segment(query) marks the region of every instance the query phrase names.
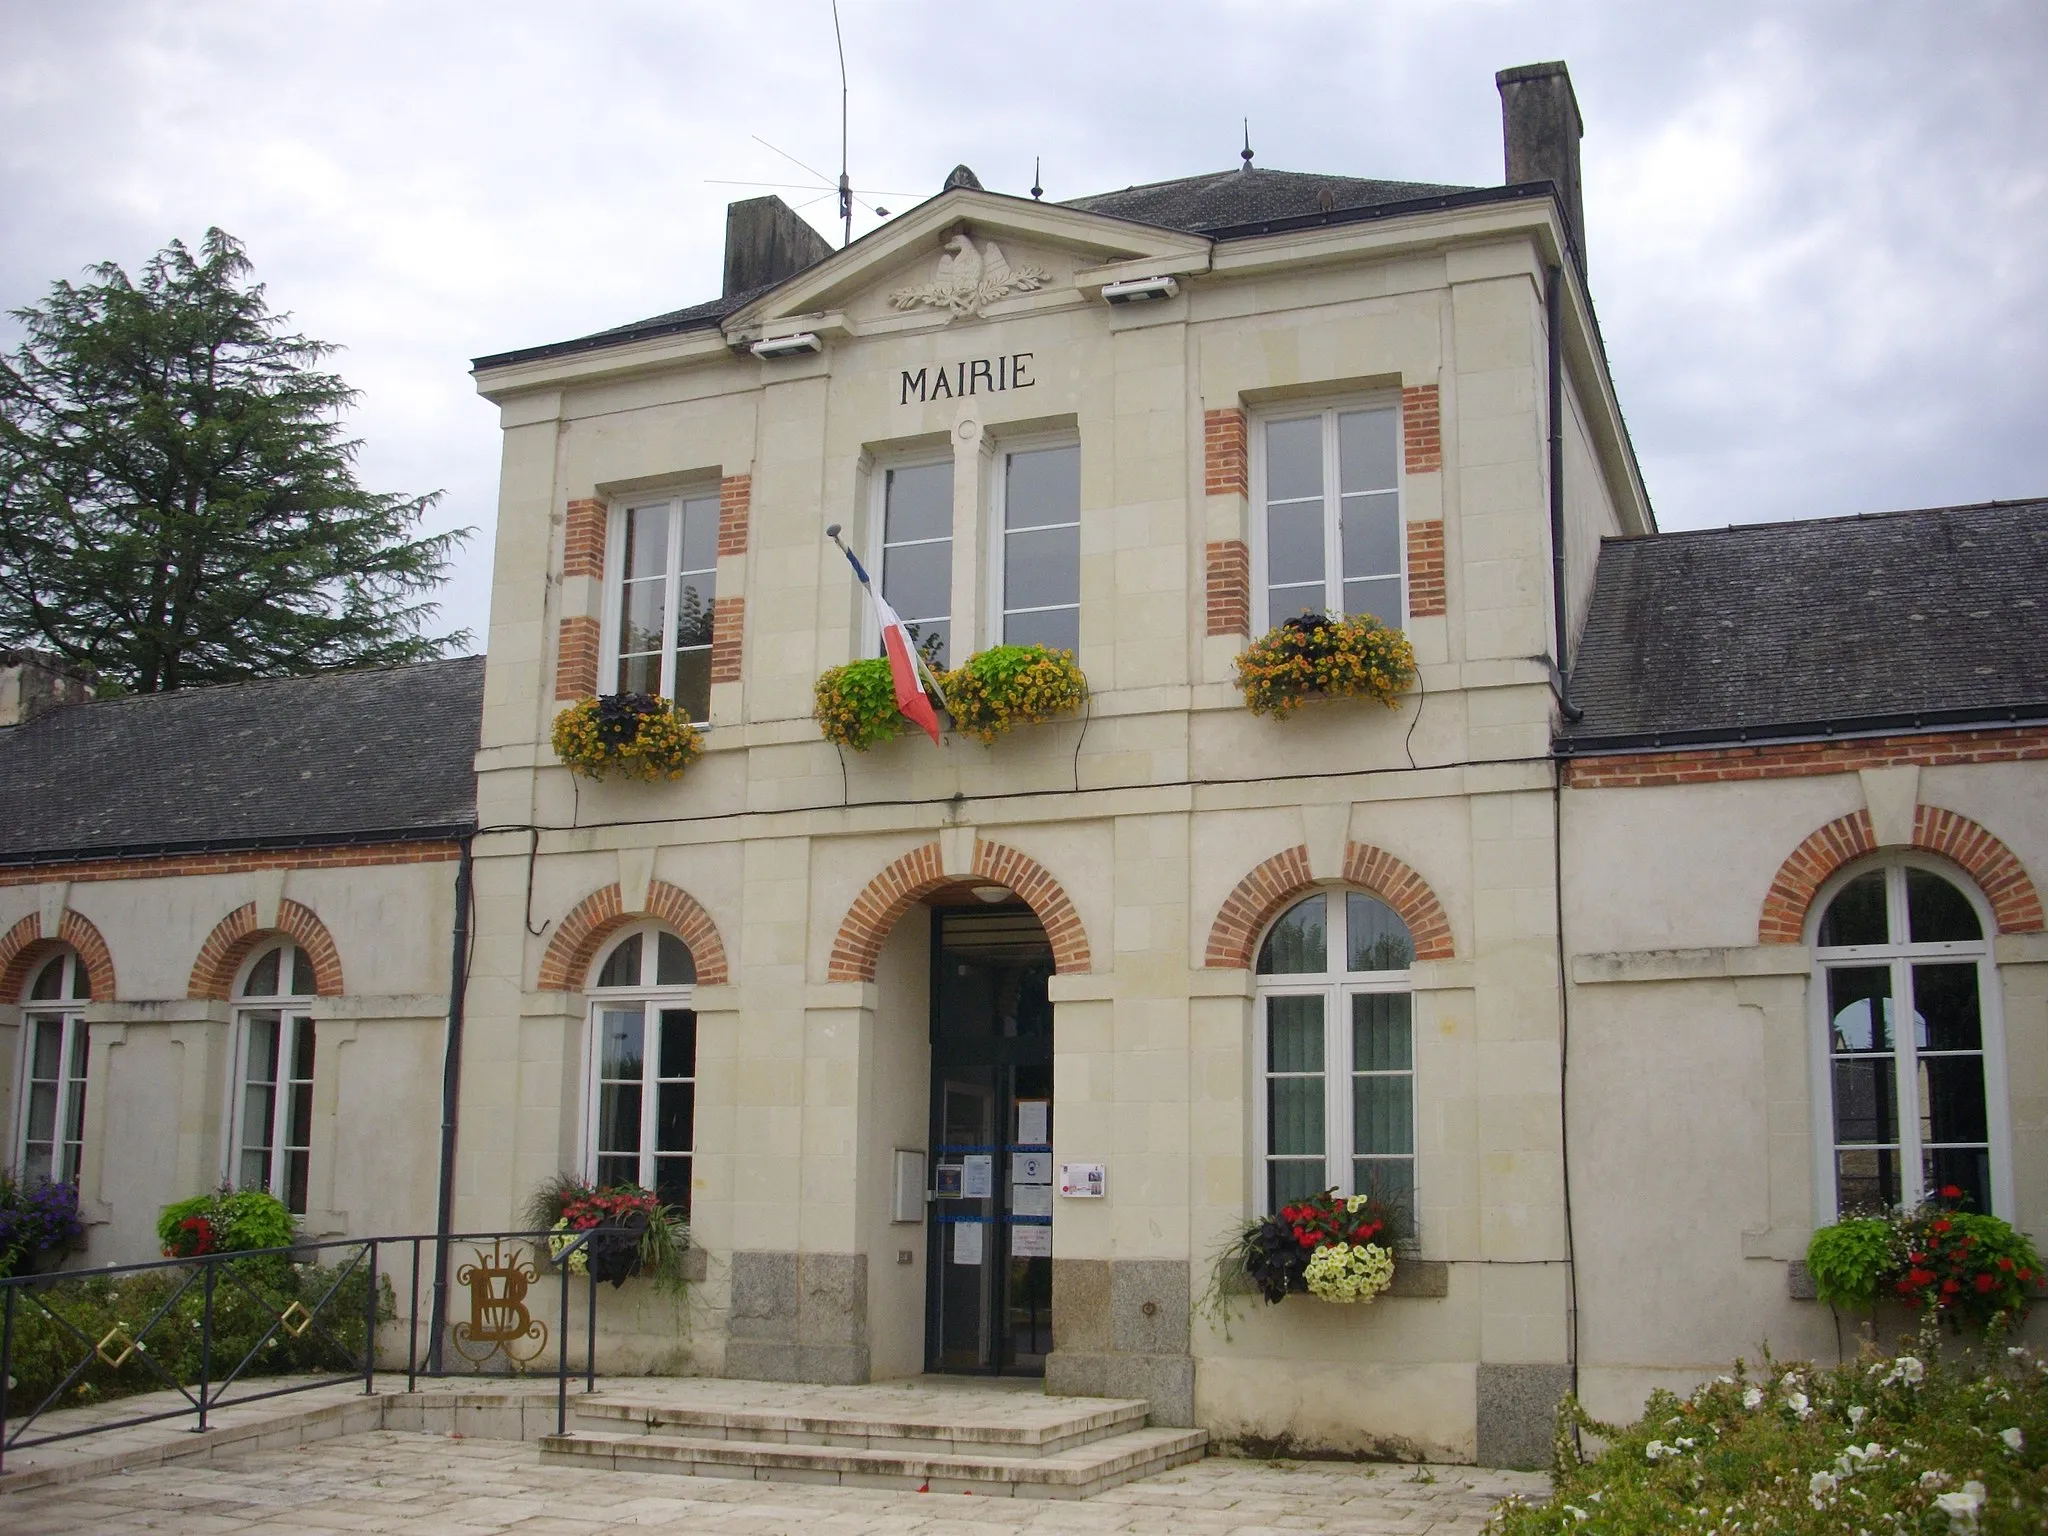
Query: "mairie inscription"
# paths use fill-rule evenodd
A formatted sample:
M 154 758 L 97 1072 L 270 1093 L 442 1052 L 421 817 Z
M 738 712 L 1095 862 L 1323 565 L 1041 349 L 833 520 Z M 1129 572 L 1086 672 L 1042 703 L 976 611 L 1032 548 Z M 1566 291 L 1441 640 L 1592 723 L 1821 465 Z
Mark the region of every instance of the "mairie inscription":
M 989 358 L 968 359 L 911 370 L 901 370 L 899 404 L 961 398 L 1034 387 L 1037 381 L 1030 374 L 1035 353 L 1021 352 Z

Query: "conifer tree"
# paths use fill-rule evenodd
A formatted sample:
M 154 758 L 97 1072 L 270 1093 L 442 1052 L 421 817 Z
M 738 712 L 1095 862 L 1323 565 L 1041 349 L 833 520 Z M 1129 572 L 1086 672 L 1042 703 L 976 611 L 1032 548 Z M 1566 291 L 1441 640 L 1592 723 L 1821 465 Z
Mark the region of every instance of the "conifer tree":
M 84 287 L 57 281 L 42 304 L 14 311 L 25 337 L 0 363 L 0 644 L 35 646 L 96 668 L 106 689 L 153 692 L 244 678 L 425 660 L 467 643 L 467 633 L 429 636 L 433 591 L 467 530 L 421 536 L 417 527 L 440 493 L 412 496 L 365 491 L 353 473 L 359 442 L 345 437 L 341 417 L 358 393 L 320 366 L 335 348 L 286 330 L 290 316 L 271 312 L 241 244 L 210 228 L 197 256 L 176 240 L 148 261 L 137 282 L 111 261 L 93 268 Z

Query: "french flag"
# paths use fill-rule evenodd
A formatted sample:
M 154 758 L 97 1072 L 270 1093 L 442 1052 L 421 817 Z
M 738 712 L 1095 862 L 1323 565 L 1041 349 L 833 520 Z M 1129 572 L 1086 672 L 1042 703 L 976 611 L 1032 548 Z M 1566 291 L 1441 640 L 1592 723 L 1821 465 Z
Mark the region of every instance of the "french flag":
M 842 543 L 841 548 L 874 606 L 879 623 L 884 650 L 890 666 L 897 706 L 903 716 L 922 728 L 936 745 L 940 743 L 939 723 L 930 699 L 920 683 L 918 673 L 923 664 L 904 622 L 876 590 L 858 559 Z

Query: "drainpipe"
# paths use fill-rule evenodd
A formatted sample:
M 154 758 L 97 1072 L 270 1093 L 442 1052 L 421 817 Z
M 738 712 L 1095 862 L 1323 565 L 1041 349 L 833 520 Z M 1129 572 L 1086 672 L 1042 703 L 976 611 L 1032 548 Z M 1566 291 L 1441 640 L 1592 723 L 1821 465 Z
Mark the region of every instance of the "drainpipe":
M 444 1056 L 439 1177 L 436 1222 L 436 1248 L 427 1372 L 438 1376 L 443 1368 L 443 1342 L 447 1312 L 449 1240 L 452 1228 L 462 1041 L 469 962 L 473 865 L 473 833 L 462 838 L 455 887 L 455 907 L 450 972 L 450 1000 Z
M 1575 723 L 1583 717 L 1583 710 L 1570 699 L 1567 666 L 1568 618 L 1566 592 L 1565 520 L 1563 495 L 1562 288 L 1562 267 L 1554 264 L 1547 269 L 1545 291 L 1547 317 L 1549 506 L 1554 623 L 1552 644 L 1561 713 L 1567 721 Z

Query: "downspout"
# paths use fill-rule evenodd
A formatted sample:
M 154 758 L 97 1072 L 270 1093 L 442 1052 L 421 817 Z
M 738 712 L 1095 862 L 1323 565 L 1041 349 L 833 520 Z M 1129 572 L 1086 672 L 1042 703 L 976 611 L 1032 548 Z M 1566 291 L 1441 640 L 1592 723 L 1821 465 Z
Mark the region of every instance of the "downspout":
M 1566 599 L 1565 521 L 1563 489 L 1562 266 L 1554 265 L 1547 268 L 1545 288 L 1547 347 L 1549 439 L 1548 444 L 1548 490 L 1553 602 L 1553 653 L 1561 713 L 1568 722 L 1577 723 L 1583 716 L 1583 710 L 1572 702 L 1569 691 L 1567 644 L 1569 626 Z
M 449 1242 L 452 1226 L 462 1043 L 469 964 L 474 832 L 462 838 L 455 887 L 455 908 L 450 970 L 450 998 L 444 1054 L 439 1177 L 436 1222 L 436 1246 L 428 1359 L 428 1374 L 439 1375 L 443 1368 L 443 1341 L 447 1314 Z

